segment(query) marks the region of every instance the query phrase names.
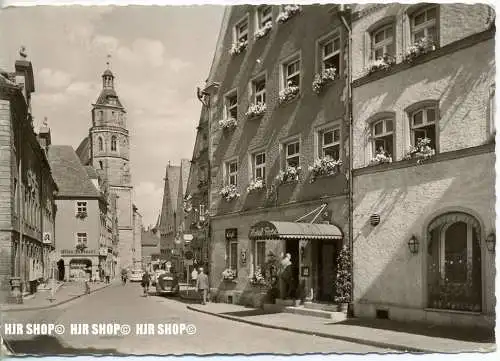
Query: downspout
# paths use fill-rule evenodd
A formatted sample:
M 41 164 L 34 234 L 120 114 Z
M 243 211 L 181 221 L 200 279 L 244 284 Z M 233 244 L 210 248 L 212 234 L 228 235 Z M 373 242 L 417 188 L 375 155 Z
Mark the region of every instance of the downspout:
M 352 142 L 353 138 L 352 95 L 352 31 L 351 27 L 344 17 L 346 12 L 351 11 L 342 3 L 339 7 L 339 15 L 344 25 L 348 32 L 348 61 L 347 92 L 348 101 L 347 110 L 349 121 L 349 167 L 348 171 L 349 177 L 348 182 L 348 206 L 349 210 L 348 214 L 349 224 L 349 238 L 351 285 L 351 305 L 354 301 L 354 295 L 353 258 L 353 241 L 354 237 L 353 232 L 353 185 L 353 146 Z M 352 13 L 350 19 L 352 23 Z

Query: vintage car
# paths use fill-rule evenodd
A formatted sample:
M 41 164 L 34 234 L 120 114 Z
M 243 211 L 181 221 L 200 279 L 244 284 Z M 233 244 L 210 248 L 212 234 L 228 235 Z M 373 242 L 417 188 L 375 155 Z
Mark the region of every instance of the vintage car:
M 169 272 L 166 272 L 159 275 L 158 276 L 156 284 L 156 290 L 158 295 L 166 294 L 177 295 L 179 292 L 179 284 L 177 275 Z
M 131 271 L 129 275 L 129 281 L 132 282 L 142 282 L 143 271 L 138 269 L 135 269 Z
M 154 286 L 156 285 L 158 278 L 160 275 L 166 272 L 164 269 L 158 269 L 151 273 L 151 285 Z

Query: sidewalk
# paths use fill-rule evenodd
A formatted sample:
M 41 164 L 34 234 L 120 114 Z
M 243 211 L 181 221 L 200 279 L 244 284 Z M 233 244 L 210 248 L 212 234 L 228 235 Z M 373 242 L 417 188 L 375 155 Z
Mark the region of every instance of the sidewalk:
M 74 282 L 66 282 L 58 284 L 56 293 L 54 295 L 54 300 L 50 300 L 51 294 L 51 290 L 40 290 L 33 295 L 24 298 L 24 304 L 0 304 L 0 311 L 7 312 L 38 310 L 54 307 L 65 303 L 85 295 L 85 287 L 83 281 L 76 281 Z M 113 284 L 113 280 L 111 283 L 107 284 L 103 282 L 90 283 L 91 294 Z
M 436 352 L 447 353 L 470 352 L 491 352 L 495 350 L 494 331 L 475 328 L 464 328 L 399 322 L 390 320 L 353 318 L 341 322 L 315 317 L 284 313 L 271 313 L 258 309 L 249 308 L 237 305 L 218 303 L 210 303 L 206 305 L 187 305 L 188 309 L 236 321 L 263 327 L 271 328 L 335 339 L 399 351 L 416 352 Z

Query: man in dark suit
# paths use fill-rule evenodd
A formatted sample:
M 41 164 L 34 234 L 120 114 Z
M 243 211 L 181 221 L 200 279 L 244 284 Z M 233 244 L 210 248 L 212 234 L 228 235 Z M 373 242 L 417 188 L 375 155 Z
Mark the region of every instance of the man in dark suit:
M 198 276 L 196 282 L 196 286 L 197 290 L 201 293 L 202 297 L 202 305 L 206 304 L 208 289 L 209 291 L 209 284 L 208 277 L 204 272 L 203 268 L 201 268 L 200 267 Z

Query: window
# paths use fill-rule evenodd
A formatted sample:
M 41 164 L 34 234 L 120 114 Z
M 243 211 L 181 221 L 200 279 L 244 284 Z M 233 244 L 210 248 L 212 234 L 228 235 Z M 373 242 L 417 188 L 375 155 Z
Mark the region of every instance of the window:
M 252 83 L 253 103 L 255 104 L 262 103 L 266 103 L 266 80 L 264 76 L 263 78 L 253 81 Z
M 81 232 L 77 233 L 77 244 L 86 245 L 87 245 L 87 233 L 79 233 Z
M 431 140 L 429 145 L 432 149 L 436 150 L 436 128 L 435 123 L 437 115 L 437 110 L 435 106 L 431 106 L 429 107 L 425 107 L 413 112 L 411 115 L 411 123 L 412 143 L 415 147 L 418 143 L 419 139 L 427 138 Z
M 295 86 L 300 87 L 300 71 L 301 73 L 300 64 L 300 58 L 296 59 L 298 58 L 295 59 L 284 64 L 283 63 L 284 85 L 283 83 L 284 88 L 286 88 L 290 86 Z
M 99 166 L 102 171 L 103 169 L 103 162 L 101 161 L 99 161 Z
M 236 239 L 231 239 L 229 242 L 229 268 L 235 271 L 238 269 L 238 243 Z
M 239 43 L 248 41 L 248 20 L 245 16 L 245 19 L 239 22 L 235 27 L 235 43 Z
M 259 268 L 262 272 L 264 271 L 265 261 L 265 241 L 257 241 L 256 244 L 255 261 L 255 265 L 256 269 Z
M 377 121 L 372 124 L 372 134 L 374 150 L 374 154 L 380 153 L 391 157 L 394 151 L 393 130 L 393 119 L 383 119 Z
M 116 136 L 112 136 L 111 139 L 111 151 L 116 151 L 117 149 L 117 140 Z
M 263 6 L 259 8 L 258 9 L 257 13 L 258 29 L 260 29 L 264 28 L 267 23 L 272 22 L 272 7 L 270 6 Z
M 234 118 L 232 119 L 237 119 L 238 111 L 238 101 L 237 94 L 235 91 L 233 94 L 226 96 L 226 117 L 227 119 Z
M 99 151 L 103 151 L 103 140 L 100 136 L 98 139 L 98 147 Z
M 385 55 L 394 56 L 395 52 L 394 45 L 394 31 L 393 25 L 386 25 L 372 33 L 371 37 L 372 49 L 372 59 L 377 60 L 382 59 Z
M 253 155 L 253 162 L 252 160 L 253 168 L 253 178 L 254 180 L 261 179 L 265 182 L 266 178 L 266 157 L 265 152 L 261 152 Z
M 444 215 L 439 217 L 431 223 L 429 227 L 430 241 L 427 254 L 428 260 L 428 268 L 427 273 L 429 289 L 428 296 L 428 306 L 434 308 L 451 309 L 477 312 L 481 311 L 481 260 L 480 231 L 479 222 L 470 215 L 456 212 Z
M 320 142 L 320 146 L 319 153 L 321 158 L 328 157 L 335 160 L 340 160 L 340 128 L 338 127 L 336 128 L 329 129 L 319 132 Z
M 288 166 L 296 168 L 300 165 L 300 150 L 299 141 L 296 141 L 285 144 L 285 154 L 286 166 Z
M 103 119 L 103 112 L 101 109 L 98 113 L 98 120 L 102 121 Z
M 339 35 L 324 41 L 320 42 L 320 64 L 321 66 L 320 71 L 322 72 L 328 69 L 335 68 L 338 75 L 340 71 L 340 54 L 341 44 Z
M 414 43 L 421 39 L 426 38 L 432 41 L 436 42 L 437 38 L 436 25 L 437 27 L 437 7 L 428 7 L 414 13 L 411 17 L 411 41 Z
M 76 203 L 77 207 L 77 214 L 87 213 L 87 202 L 81 201 L 79 201 Z
M 226 181 L 228 185 L 237 185 L 237 178 L 238 168 L 237 161 L 226 162 Z

